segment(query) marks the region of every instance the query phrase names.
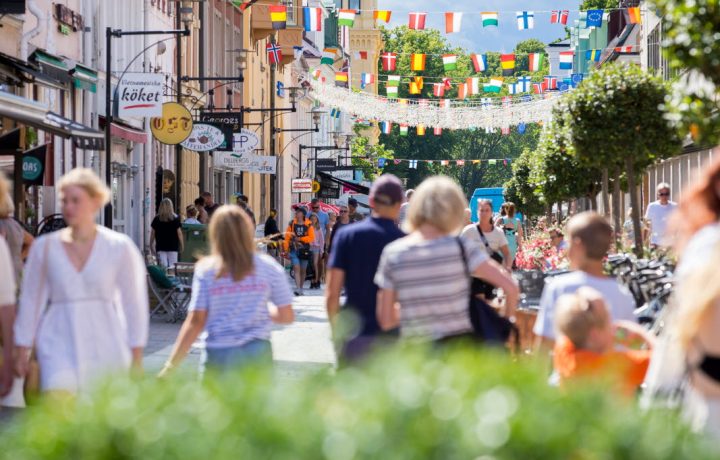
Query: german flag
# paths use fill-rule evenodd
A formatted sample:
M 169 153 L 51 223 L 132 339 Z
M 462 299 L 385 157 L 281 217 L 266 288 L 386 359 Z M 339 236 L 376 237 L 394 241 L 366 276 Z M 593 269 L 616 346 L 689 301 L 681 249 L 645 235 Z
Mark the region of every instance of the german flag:
M 513 75 L 515 68 L 515 54 L 501 54 L 501 65 L 502 71 L 504 76 Z
M 335 73 L 335 77 L 336 85 L 339 86 L 346 86 L 348 85 L 349 77 L 348 72 L 337 72 Z
M 269 8 L 271 22 L 273 30 L 279 30 L 286 29 L 287 13 L 287 7 L 284 5 L 270 5 Z

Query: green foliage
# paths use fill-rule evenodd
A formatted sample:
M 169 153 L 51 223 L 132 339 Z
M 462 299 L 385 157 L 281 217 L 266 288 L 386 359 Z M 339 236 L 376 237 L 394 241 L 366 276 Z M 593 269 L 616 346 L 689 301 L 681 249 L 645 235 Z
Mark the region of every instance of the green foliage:
M 618 8 L 619 4 L 618 0 L 583 0 L 580 6 L 580 11 L 585 11 L 591 9 L 611 9 Z
M 368 137 L 357 135 L 363 129 L 357 125 L 354 129 L 356 135 L 351 142 L 351 159 L 352 165 L 363 172 L 365 180 L 373 181 L 378 173 L 377 162 L 377 158 L 384 158 L 389 161 L 394 158 L 394 152 L 388 149 L 382 144 L 370 145 Z
M 546 44 L 536 39 L 527 39 L 517 44 L 514 50 L 516 54 L 516 76 L 529 75 L 536 81 L 540 81 L 544 76 L 549 74 L 549 61 L 546 55 L 544 57 L 540 70 L 536 72 L 528 72 L 528 58 L 527 54 L 532 53 L 540 53 L 545 54 Z
M 536 187 L 531 183 L 530 179 L 535 163 L 535 159 L 536 155 L 530 149 L 526 149 L 522 153 L 512 164 L 512 177 L 504 184 L 505 190 L 505 198 L 509 201 L 516 203 L 526 216 L 531 217 L 542 215 L 545 209 L 545 204 L 541 199 L 540 194 L 536 193 Z
M 484 458 L 507 459 L 620 459 L 671 460 L 716 458 L 716 451 L 694 439 L 670 414 L 646 414 L 597 383 L 582 390 L 564 392 L 546 385 L 546 374 L 525 362 L 512 362 L 505 357 L 487 354 L 474 348 L 452 353 L 393 353 L 378 358 L 365 367 L 344 369 L 331 376 L 326 374 L 287 379 L 263 368 L 249 368 L 222 381 L 194 382 L 176 377 L 162 381 L 150 380 L 136 383 L 115 379 L 93 396 L 73 403 L 34 409 L 0 435 L 0 457 L 15 460 L 46 459 L 95 459 L 99 460 L 199 458 L 218 459 L 393 459 L 461 459 Z

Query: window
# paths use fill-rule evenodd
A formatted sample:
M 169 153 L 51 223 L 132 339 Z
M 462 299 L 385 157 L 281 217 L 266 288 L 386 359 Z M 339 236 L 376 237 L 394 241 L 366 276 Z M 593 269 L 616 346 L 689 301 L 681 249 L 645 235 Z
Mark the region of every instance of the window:
M 286 0 L 285 3 L 287 7 L 287 21 L 286 21 L 289 26 L 293 26 L 297 25 L 296 16 L 296 11 L 295 0 Z
M 361 10 L 361 1 L 359 0 L 349 0 L 349 9 Z
M 339 29 L 337 15 L 331 13 L 324 21 L 324 41 L 326 47 L 335 47 L 339 45 L 338 35 Z

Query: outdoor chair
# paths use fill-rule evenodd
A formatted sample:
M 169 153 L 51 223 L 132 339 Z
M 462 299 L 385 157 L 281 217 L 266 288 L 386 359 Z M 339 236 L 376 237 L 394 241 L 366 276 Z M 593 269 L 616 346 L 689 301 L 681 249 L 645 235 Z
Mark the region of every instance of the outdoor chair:
M 147 267 L 148 275 L 148 283 L 151 294 L 155 297 L 158 303 L 156 307 L 151 311 L 151 316 L 162 314 L 166 315 L 169 322 L 176 322 L 179 320 L 183 320 L 187 313 L 187 307 L 190 300 L 191 292 L 191 285 L 183 283 L 180 279 L 173 279 L 168 277 L 164 269 L 159 266 L 152 265 Z

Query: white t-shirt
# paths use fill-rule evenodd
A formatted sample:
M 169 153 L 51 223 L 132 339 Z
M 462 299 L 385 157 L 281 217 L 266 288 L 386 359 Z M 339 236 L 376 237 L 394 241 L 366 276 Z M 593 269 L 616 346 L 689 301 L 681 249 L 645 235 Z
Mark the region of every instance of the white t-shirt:
M 720 224 L 712 224 L 706 226 L 697 232 L 690 240 L 685 248 L 675 273 L 680 280 L 705 264 L 709 263 L 707 256 L 714 246 L 720 243 Z
M 16 282 L 14 269 L 8 246 L 4 238 L 0 237 L 0 281 L 0 306 L 14 305 L 16 302 Z
M 669 201 L 666 205 L 662 205 L 658 200 L 649 204 L 645 215 L 645 219 L 650 221 L 651 236 L 650 240 L 651 244 L 659 245 L 665 243 L 667 223 L 670 215 L 676 209 L 677 205 L 675 202 Z
M 635 308 L 635 303 L 630 291 L 612 278 L 601 278 L 589 275 L 581 271 L 577 271 L 558 276 L 547 284 L 544 288 L 535 325 L 533 331 L 536 335 L 555 340 L 554 317 L 556 303 L 559 297 L 565 294 L 572 294 L 582 287 L 586 286 L 594 289 L 601 293 L 607 303 L 613 321 L 620 320 L 636 321 L 633 312 Z
M 483 232 L 492 251 L 499 252 L 501 247 L 509 245 L 507 239 L 503 231 L 496 227 L 495 226 L 491 232 Z M 464 228 L 461 234 L 463 238 L 469 241 L 480 244 L 481 247 L 485 248 L 484 241 L 483 243 L 476 224 L 471 224 Z

